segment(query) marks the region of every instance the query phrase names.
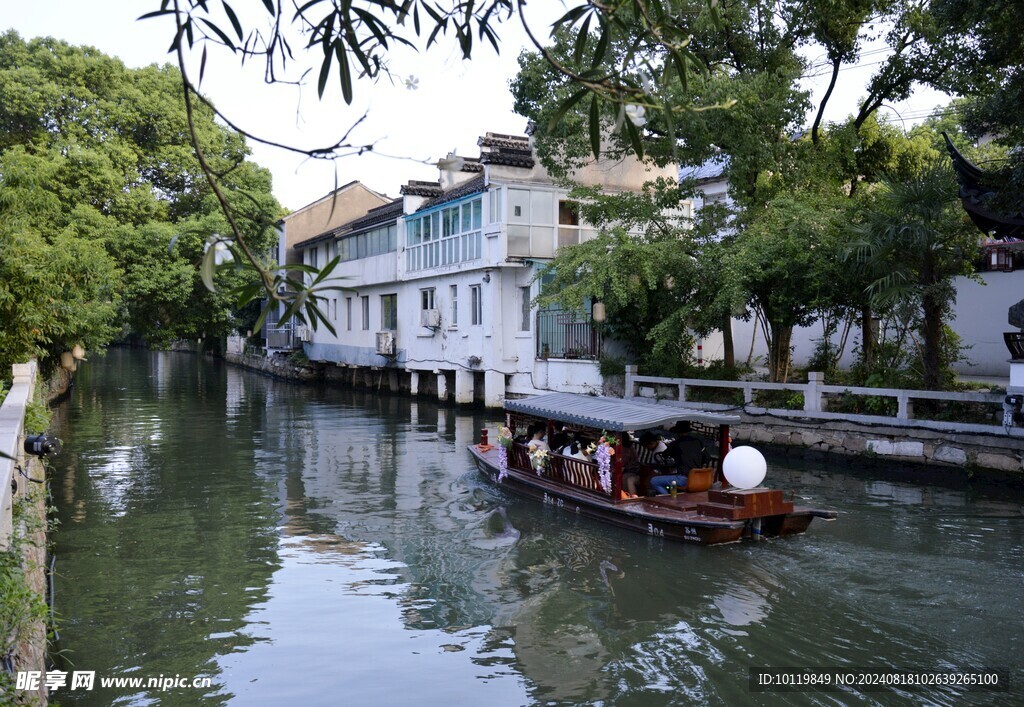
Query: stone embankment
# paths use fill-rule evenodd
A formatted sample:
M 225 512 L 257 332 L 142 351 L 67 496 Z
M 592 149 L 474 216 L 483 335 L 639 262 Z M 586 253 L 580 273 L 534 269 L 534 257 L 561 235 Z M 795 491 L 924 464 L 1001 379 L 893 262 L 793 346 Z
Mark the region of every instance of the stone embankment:
M 1017 437 L 932 430 L 914 427 L 858 424 L 839 420 L 820 420 L 764 414 L 741 413 L 742 423 L 733 430 L 734 443 L 770 446 L 782 451 L 812 458 L 830 456 L 924 465 L 969 471 L 981 470 L 1024 473 L 1024 439 Z M 283 357 L 267 357 L 228 353 L 225 358 L 229 363 L 284 379 L 310 383 L 318 382 L 345 387 L 382 389 L 398 393 L 409 393 L 408 389 L 393 372 L 349 369 L 319 364 L 293 362 Z M 614 379 L 606 387 L 606 393 L 621 396 L 622 382 Z
M 985 470 L 1021 474 L 1024 470 L 1024 442 L 1021 438 L 986 434 L 942 432 L 920 428 L 869 426 L 838 421 L 811 421 L 784 418 L 772 415 L 752 415 L 743 413 L 743 422 L 733 433 L 734 443 L 763 444 L 795 451 L 810 457 L 829 455 L 864 458 L 901 463 L 910 463 L 970 471 Z
M 321 367 L 308 363 L 300 363 L 292 362 L 288 358 L 278 356 L 268 357 L 247 355 L 238 353 L 226 353 L 224 357 L 226 361 L 234 365 L 270 375 L 279 378 L 301 382 L 314 382 L 322 380 L 324 376 Z

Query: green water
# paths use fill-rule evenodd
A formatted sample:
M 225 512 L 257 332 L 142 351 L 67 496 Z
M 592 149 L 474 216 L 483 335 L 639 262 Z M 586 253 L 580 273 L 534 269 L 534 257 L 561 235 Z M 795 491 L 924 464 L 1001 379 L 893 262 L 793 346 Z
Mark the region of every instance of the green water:
M 95 689 L 58 689 L 53 698 L 73 704 L 254 705 L 797 704 L 1006 704 L 1024 701 L 1022 577 L 1024 573 L 1024 507 L 1019 490 L 984 487 L 939 490 L 879 477 L 883 472 L 819 466 L 798 469 L 770 459 L 769 481 L 815 505 L 839 509 L 837 523 L 815 522 L 803 537 L 703 549 L 670 543 L 578 518 L 494 488 L 478 475 L 465 448 L 494 417 L 383 394 L 326 390 L 277 381 L 189 355 L 114 351 L 85 365 L 59 418 L 66 451 L 57 460 L 51 487 L 58 515 L 56 601 L 61 669 L 96 672 Z M 998 667 L 1010 670 L 1010 693 L 970 692 L 951 687 L 926 691 L 751 693 L 747 677 L 751 666 L 795 666 L 935 668 Z M 100 678 L 209 678 L 209 688 L 100 688 Z

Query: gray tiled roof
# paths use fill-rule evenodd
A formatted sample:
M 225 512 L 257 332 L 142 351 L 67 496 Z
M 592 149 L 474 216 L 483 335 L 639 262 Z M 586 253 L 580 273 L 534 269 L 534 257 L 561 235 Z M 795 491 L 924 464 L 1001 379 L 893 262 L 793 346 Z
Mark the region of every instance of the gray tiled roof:
M 516 400 L 507 400 L 504 406 L 507 410 L 536 416 L 556 421 L 581 425 L 592 428 L 618 432 L 649 429 L 658 427 L 681 420 L 687 420 L 714 425 L 740 423 L 740 416 L 707 412 L 634 399 L 611 398 L 563 393 L 556 393 Z
M 484 175 L 480 174 L 446 192 L 427 201 L 416 210 L 421 211 L 446 203 L 451 202 L 472 194 L 484 191 L 486 187 Z
M 400 188 L 400 193 L 404 195 L 419 196 L 437 196 L 441 194 L 442 190 L 439 182 L 430 182 L 418 180 L 411 180 Z
M 354 232 L 378 225 L 385 222 L 394 221 L 403 213 L 403 203 L 402 199 L 397 199 L 387 204 L 372 209 L 364 216 L 349 223 L 350 230 Z
M 528 137 L 488 132 L 478 139 L 478 144 L 481 148 L 480 163 L 532 168 L 535 164 Z
M 302 248 L 343 236 L 354 234 L 385 222 L 396 221 L 402 212 L 403 205 L 401 199 L 396 199 L 389 203 L 373 208 L 364 215 L 341 225 L 295 244 L 295 248 Z

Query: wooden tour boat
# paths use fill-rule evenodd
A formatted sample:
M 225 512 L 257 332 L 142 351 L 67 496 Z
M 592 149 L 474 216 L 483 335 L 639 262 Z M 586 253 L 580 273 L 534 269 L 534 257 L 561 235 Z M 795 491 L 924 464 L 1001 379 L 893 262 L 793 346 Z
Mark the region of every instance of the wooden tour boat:
M 481 473 L 510 490 L 572 512 L 659 537 L 707 545 L 803 533 L 815 517 L 834 520 L 837 512 L 796 506 L 779 491 L 761 487 L 749 489 L 730 488 L 721 473 L 721 464 L 730 449 L 729 426 L 739 422 L 739 416 L 699 411 L 633 399 L 629 400 L 559 393 L 506 401 L 506 424 L 511 431 L 524 430 L 531 424 L 543 424 L 550 440 L 557 429 L 577 432 L 595 441 L 607 435 L 614 443 L 614 453 L 595 453 L 596 461 L 585 461 L 550 451 L 543 460 L 532 458 L 526 444 L 515 440 L 507 446 L 489 443 L 486 429 L 482 432 L 481 443 L 469 448 Z M 688 486 L 676 494 L 628 498 L 622 488 L 622 448 L 618 438 L 627 433 L 657 430 L 680 421 L 689 421 L 694 431 L 703 436 L 709 448 L 714 444 L 712 467 L 690 472 Z

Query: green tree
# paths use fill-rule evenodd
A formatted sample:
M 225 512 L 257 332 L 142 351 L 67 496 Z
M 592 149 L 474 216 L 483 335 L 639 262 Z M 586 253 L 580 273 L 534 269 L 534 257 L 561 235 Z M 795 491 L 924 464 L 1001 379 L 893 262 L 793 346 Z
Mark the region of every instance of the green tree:
M 223 198 L 231 208 L 235 223 L 255 247 L 263 248 L 275 238 L 272 226 L 281 209 L 272 196 L 269 173 L 247 161 L 248 149 L 243 136 L 216 123 L 213 111 L 204 105 L 188 114 L 181 96 L 181 77 L 174 68 L 151 66 L 135 71 L 91 48 L 74 47 L 52 39 L 23 40 L 11 31 L 0 36 L 0 209 L 5 219 L 4 265 L 12 274 L 3 282 L 8 305 L 0 319 L 5 336 L 0 357 L 6 361 L 33 355 L 49 358 L 79 341 L 91 349 L 104 347 L 128 322 L 128 331 L 157 346 L 177 338 L 224 333 L 234 324 L 228 292 L 253 281 L 252 273 L 224 272 L 221 293 L 207 292 L 198 269 L 210 234 L 230 232 L 219 202 L 204 177 L 190 137 L 194 136 L 220 177 Z M 48 281 L 26 276 L 43 272 L 39 263 L 66 268 L 52 281 L 80 283 L 81 298 L 63 297 L 76 305 L 58 321 L 54 312 L 34 310 L 48 305 L 33 288 Z M 75 259 L 52 253 L 58 244 Z M 82 272 L 71 271 L 77 262 Z
M 912 301 L 920 308 L 922 322 L 922 348 L 923 382 L 926 389 L 940 389 L 942 382 L 942 359 L 944 324 L 955 294 L 952 282 L 954 277 L 972 273 L 977 250 L 977 235 L 959 205 L 955 180 L 946 159 L 936 159 L 910 178 L 883 180 L 865 212 L 862 221 L 854 230 L 856 237 L 853 247 L 858 258 L 877 274 L 869 289 L 874 302 L 885 303 Z
M 1019 108 L 1024 102 L 1024 39 L 1018 19 L 1022 8 L 1017 0 L 993 0 L 987 3 L 976 0 L 932 0 L 928 6 L 936 26 L 944 29 L 932 41 L 932 54 L 944 58 L 949 69 L 930 81 L 935 87 L 965 98 L 959 105 L 959 114 L 972 137 L 992 135 L 1001 146 L 1011 150 L 1001 171 L 1007 182 L 996 208 L 1010 215 L 1024 209 L 1024 156 L 1018 148 L 1024 144 L 1024 116 Z
M 833 305 L 839 252 L 836 223 L 842 204 L 842 200 L 807 191 L 773 199 L 756 219 L 749 223 L 726 254 L 726 266 L 738 283 L 763 330 L 769 349 L 768 363 L 772 382 L 785 382 L 790 368 L 792 332 L 795 326 L 807 326 L 815 320 L 819 311 Z
M 117 285 L 120 274 L 113 259 L 108 256 L 101 241 L 88 231 L 88 210 L 76 209 L 69 217 L 81 216 L 81 221 L 53 229 L 54 218 L 59 212 L 57 200 L 47 187 L 58 166 L 48 159 L 36 157 L 17 147 L 0 155 L 0 318 L 0 370 L 9 375 L 11 365 L 37 356 L 46 371 L 59 363 L 59 354 L 79 343 L 92 350 L 104 346 L 117 333 L 116 320 L 120 298 Z

